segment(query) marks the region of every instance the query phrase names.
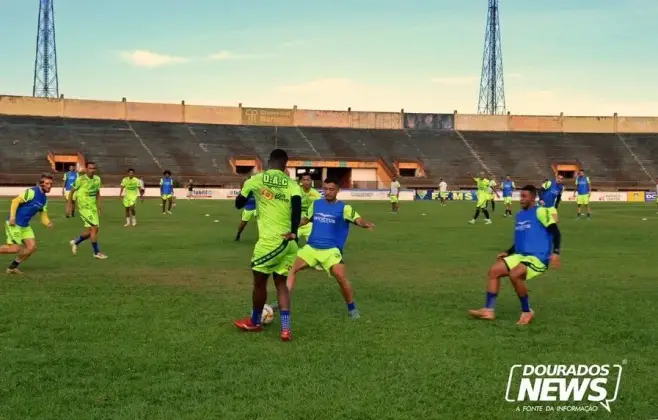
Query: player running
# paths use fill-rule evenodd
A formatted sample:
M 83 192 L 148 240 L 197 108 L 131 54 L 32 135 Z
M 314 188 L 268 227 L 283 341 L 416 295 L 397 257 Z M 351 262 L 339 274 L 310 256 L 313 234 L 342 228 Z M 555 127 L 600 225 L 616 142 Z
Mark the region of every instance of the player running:
M 101 212 L 101 191 L 102 183 L 100 177 L 95 175 L 96 167 L 95 162 L 87 162 L 85 168 L 85 174 L 80 175 L 72 187 L 73 193 L 78 193 L 78 208 L 79 214 L 84 224 L 84 229 L 82 234 L 69 243 L 73 254 L 76 254 L 79 244 L 90 238 L 93 252 L 93 257 L 97 259 L 105 259 L 108 257 L 99 251 L 98 241 L 99 223 L 99 219 Z M 67 203 L 67 209 L 71 209 L 72 203 L 71 197 Z
M 74 165 L 70 165 L 68 171 L 64 174 L 63 179 L 64 185 L 63 183 L 62 194 L 67 201 L 71 192 L 71 188 L 78 176 L 78 173 Z M 71 210 L 71 214 L 66 213 L 66 218 L 75 217 L 75 197 L 73 200 L 73 205 Z
M 350 223 L 363 228 L 370 229 L 374 228 L 374 224 L 366 221 L 349 205 L 337 200 L 337 196 L 339 189 L 337 180 L 325 179 L 323 187 L 324 199 L 313 202 L 302 220 L 301 225 L 311 222 L 315 225 L 306 244 L 299 252 L 287 279 L 287 287 L 292 292 L 296 279 L 296 273 L 304 269 L 319 265 L 331 276 L 335 278 L 338 283 L 347 307 L 349 318 L 356 319 L 360 317 L 355 305 L 351 286 L 346 276 L 346 270 L 342 255 L 344 246 L 348 236 Z
M 20 195 L 14 198 L 11 202 L 9 214 L 5 223 L 6 244 L 0 245 L 0 254 L 18 254 L 5 271 L 9 274 L 20 274 L 19 265 L 31 256 L 36 250 L 36 241 L 34 233 L 29 224 L 31 219 L 38 213 L 41 213 L 41 221 L 44 226 L 51 229 L 52 225 L 47 213 L 47 195 L 51 190 L 53 182 L 53 177 L 48 174 L 43 174 L 40 178 L 38 186 L 29 188 Z
M 505 209 L 504 217 L 512 216 L 512 212 L 511 208 L 513 191 L 514 191 L 516 187 L 514 183 L 509 175 L 507 175 L 501 184 Z
M 543 207 L 547 208 L 554 217 L 557 223 L 559 221 L 557 209 L 558 200 L 561 195 L 564 188 L 562 175 L 559 175 L 551 181 L 547 181 L 542 184 L 539 196 L 539 204 Z
M 246 181 L 235 201 L 236 208 L 243 209 L 250 195 L 255 197 L 259 240 L 255 246 L 251 263 L 253 274 L 252 312 L 250 317 L 233 322 L 237 327 L 246 331 L 261 331 L 263 327 L 261 322 L 262 312 L 267 296 L 267 283 L 269 276 L 273 275 L 280 312 L 281 328 L 280 337 L 283 342 L 291 340 L 289 294 L 286 282 L 288 272 L 294 262 L 297 251 L 297 232 L 301 218 L 301 189 L 295 180 L 291 179 L 285 171 L 288 159 L 287 153 L 280 149 L 276 149 L 269 155 L 268 170 L 257 174 Z
M 473 219 L 469 223 L 474 225 L 479 216 L 480 212 L 484 213 L 485 219 L 485 224 L 492 224 L 487 208 L 487 204 L 489 196 L 490 181 L 486 178 L 485 174 L 482 170 L 478 177 L 473 177 L 473 179 L 476 184 L 477 190 L 477 199 L 476 210 Z M 468 176 L 472 176 L 470 172 Z
M 125 216 L 126 222 L 123 227 L 136 226 L 136 203 L 142 190 L 140 179 L 136 178 L 134 169 L 130 168 L 128 171 L 128 176 L 123 178 L 120 185 L 120 191 L 119 196 L 123 198 L 122 203 L 125 210 Z
M 439 181 L 440 181 L 438 186 L 439 188 L 439 196 L 440 202 L 442 206 L 445 206 L 447 201 L 448 195 L 448 186 L 444 179 L 441 177 Z
M 586 208 L 587 216 L 587 220 L 590 220 L 591 215 L 590 210 L 589 202 L 591 191 L 591 185 L 590 178 L 586 176 L 584 170 L 580 169 L 575 181 L 576 189 L 573 196 L 577 198 L 577 219 L 580 219 L 581 215 L 581 208 Z
M 163 172 L 163 177 L 160 181 L 160 194 L 162 202 L 162 214 L 172 214 L 174 192 L 174 182 L 171 177 L 171 173 L 168 169 Z
M 305 215 L 315 200 L 322 198 L 318 190 L 312 187 L 312 179 L 310 173 L 304 173 L 301 177 L 302 210 L 302 215 Z M 298 234 L 298 238 L 308 239 L 312 230 L 312 223 L 308 223 L 299 227 Z
M 497 185 L 496 180 L 492 179 L 489 181 L 489 185 L 487 190 L 488 192 L 488 204 L 490 204 L 492 213 L 496 212 L 495 211 L 495 197 L 499 197 L 497 190 Z
M 399 209 L 399 197 L 401 185 L 399 181 L 399 177 L 395 177 L 391 183 L 389 195 L 391 204 L 392 214 L 397 214 Z
M 494 311 L 495 301 L 500 288 L 500 279 L 507 276 L 514 287 L 521 304 L 522 315 L 516 325 L 527 325 L 534 319 L 534 313 L 530 307 L 528 297 L 528 290 L 524 282 L 530 280 L 546 272 L 550 263 L 554 267 L 559 267 L 559 261 L 561 235 L 555 218 L 547 208 L 539 207 L 535 204 L 537 193 L 536 188 L 530 184 L 522 188 L 520 200 L 521 209 L 516 216 L 514 243 L 508 251 L 498 254 L 497 260 L 490 268 L 488 274 L 488 283 L 485 298 L 485 307 L 475 310 L 469 310 L 469 314 L 476 318 L 490 320 L 495 318 Z
M 254 196 L 250 195 L 247 200 L 243 208 L 241 215 L 241 219 L 235 239 L 235 241 L 240 241 L 242 233 L 250 220 L 257 217 L 256 206 L 256 202 Z

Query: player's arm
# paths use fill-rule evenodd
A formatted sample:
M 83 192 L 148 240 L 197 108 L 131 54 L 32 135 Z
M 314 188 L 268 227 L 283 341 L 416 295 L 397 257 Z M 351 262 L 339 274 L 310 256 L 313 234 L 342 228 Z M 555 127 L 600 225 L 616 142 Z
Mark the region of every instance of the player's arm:
M 296 189 L 291 196 L 291 229 L 290 233 L 293 235 L 293 239 L 296 239 L 302 216 L 302 206 L 301 191 L 298 185 Z
M 588 196 L 591 196 L 592 188 L 591 182 L 589 177 L 586 177 L 588 188 Z
M 15 222 L 16 214 L 19 205 L 28 202 L 34 198 L 34 190 L 28 189 L 23 193 L 17 196 L 12 200 L 10 205 L 9 224 L 14 226 Z
M 372 223 L 367 221 L 362 218 L 351 205 L 345 205 L 344 209 L 343 214 L 344 219 L 350 222 L 359 227 L 367 229 L 371 229 L 376 226 Z
M 313 214 L 313 202 L 311 202 L 307 210 L 306 214 L 303 215 L 300 222 L 299 227 L 301 227 L 307 224 L 312 220 Z
M 62 196 L 63 195 L 65 195 L 65 189 L 67 177 L 67 176 L 66 172 L 63 177 Z
M 47 227 L 52 227 L 52 223 L 49 218 L 48 215 L 47 205 L 41 210 L 40 219 L 42 224 Z
M 97 209 L 100 216 L 100 214 L 102 209 L 102 205 L 101 190 L 102 185 L 99 185 L 99 188 L 96 197 L 96 201 Z
M 250 195 L 253 194 L 253 185 L 252 178 L 245 181 L 241 190 L 240 194 L 238 194 L 235 200 L 235 207 L 240 210 L 244 208 L 247 202 Z M 188 185 L 191 186 L 191 184 Z

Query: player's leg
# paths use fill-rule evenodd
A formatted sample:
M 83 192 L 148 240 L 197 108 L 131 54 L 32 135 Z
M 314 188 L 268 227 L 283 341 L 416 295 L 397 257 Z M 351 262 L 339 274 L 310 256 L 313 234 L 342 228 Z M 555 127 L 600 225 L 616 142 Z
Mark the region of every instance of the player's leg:
M 94 258 L 101 259 L 106 259 L 107 257 L 106 255 L 100 252 L 98 242 L 99 228 L 98 224 L 90 227 L 90 237 L 93 253 Z
M 167 210 L 170 215 L 173 207 L 173 200 L 174 200 L 172 195 L 170 195 L 167 200 L 167 206 L 168 204 Z
M 242 232 L 243 232 L 246 226 L 251 219 L 253 215 L 253 211 L 243 210 L 241 214 L 241 220 L 236 234 L 235 241 L 240 241 Z
M 486 206 L 487 206 L 487 197 L 478 196 L 477 200 L 476 209 L 473 219 L 468 223 L 474 224 L 479 216 L 480 212 L 484 213 L 485 219 L 485 224 L 490 224 L 491 222 Z
M 291 269 L 288 274 L 286 283 L 289 291 L 292 292 L 296 281 L 296 276 L 298 272 L 303 270 L 309 267 L 310 265 L 307 261 L 307 259 L 311 260 L 313 263 L 317 264 L 317 260 L 313 259 L 312 253 L 307 250 L 308 245 L 299 251 Z M 301 255 L 305 255 L 304 259 Z
M 130 208 L 131 218 L 131 222 L 132 226 L 136 226 L 137 222 L 136 217 L 136 200 L 137 199 L 133 200 L 132 205 Z
M 17 256 L 10 264 L 7 269 L 7 273 L 14 274 L 20 274 L 19 265 L 27 259 L 36 251 L 36 242 L 34 233 L 31 227 L 16 227 L 14 237 L 15 240 L 21 239 L 23 245 L 20 249 Z
M 166 214 L 166 210 L 167 200 L 166 196 L 162 195 L 164 196 L 161 196 L 161 200 L 162 214 Z
M 494 194 L 490 194 L 489 196 L 490 200 L 488 201 L 490 201 L 492 213 L 496 212 L 495 211 L 495 199 L 493 195 Z
M 529 305 L 528 294 L 528 290 L 525 284 L 529 268 L 523 263 L 518 265 L 510 271 L 509 278 L 520 301 L 522 314 L 517 324 L 522 325 L 530 323 L 534 315 Z
M 73 254 L 77 254 L 77 249 L 80 244 L 90 238 L 91 234 L 91 230 L 85 223 L 85 227 L 81 235 L 74 239 L 69 242 Z
M 273 277 L 276 289 L 280 321 L 280 338 L 284 341 L 289 341 L 291 338 L 290 332 L 291 328 L 290 319 L 290 292 L 287 285 L 287 276 L 283 274 L 274 273 Z
M 360 318 L 360 314 L 354 302 L 353 293 L 351 285 L 347 278 L 345 264 L 341 261 L 331 266 L 329 270 L 331 275 L 335 278 L 339 285 L 343 297 L 347 307 L 349 318 L 356 319 Z
M 473 310 L 469 310 L 469 315 L 480 319 L 493 320 L 495 317 L 494 313 L 495 301 L 500 289 L 501 278 L 509 275 L 510 271 L 509 264 L 520 264 L 520 262 L 515 263 L 514 259 L 517 255 L 513 255 L 502 259 L 497 260 L 490 268 L 487 275 L 487 285 L 485 293 L 485 304 L 481 309 Z M 505 261 L 506 259 L 510 259 L 510 261 Z
M 131 222 L 131 220 L 130 201 L 126 198 L 128 197 L 124 197 L 122 201 L 124 209 L 125 222 L 124 227 L 126 227 L 130 226 Z

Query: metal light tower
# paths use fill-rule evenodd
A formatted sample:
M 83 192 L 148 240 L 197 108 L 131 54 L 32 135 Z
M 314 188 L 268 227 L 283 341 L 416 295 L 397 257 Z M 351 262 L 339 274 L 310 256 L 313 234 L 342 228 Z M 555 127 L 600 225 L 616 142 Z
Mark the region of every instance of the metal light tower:
M 478 113 L 483 114 L 504 114 L 506 110 L 504 87 L 502 51 L 500 31 L 498 0 L 488 0 L 488 10 L 485 34 L 485 38 L 478 106 Z
M 55 28 L 55 22 L 53 0 L 39 0 L 39 12 L 37 32 L 36 50 L 33 85 L 33 96 L 38 97 L 55 98 L 59 97 L 59 93 Z

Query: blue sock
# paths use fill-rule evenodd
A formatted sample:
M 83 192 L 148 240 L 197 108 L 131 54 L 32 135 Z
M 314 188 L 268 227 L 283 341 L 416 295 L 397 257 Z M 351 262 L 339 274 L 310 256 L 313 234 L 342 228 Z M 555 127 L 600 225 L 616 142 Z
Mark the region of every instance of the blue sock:
M 78 236 L 74 241 L 75 245 L 78 245 L 86 240 L 87 239 L 81 236 Z
M 526 296 L 519 296 L 519 300 L 520 298 L 522 312 L 530 312 L 530 309 L 529 302 L 527 294 Z
M 290 330 L 290 311 L 288 310 L 280 310 L 281 329 L 282 331 L 286 330 Z
M 485 304 L 485 308 L 491 309 L 495 306 L 495 302 L 497 295 L 496 293 L 486 292 Z
M 99 249 L 98 244 L 97 242 L 92 242 L 92 246 L 94 254 L 98 254 L 99 253 Z
M 356 309 L 355 303 L 351 302 L 352 303 L 347 303 L 347 306 L 348 312 L 354 311 L 352 310 Z
M 262 314 L 262 310 L 252 309 L 251 317 L 251 321 L 253 325 L 259 325 L 261 324 Z

